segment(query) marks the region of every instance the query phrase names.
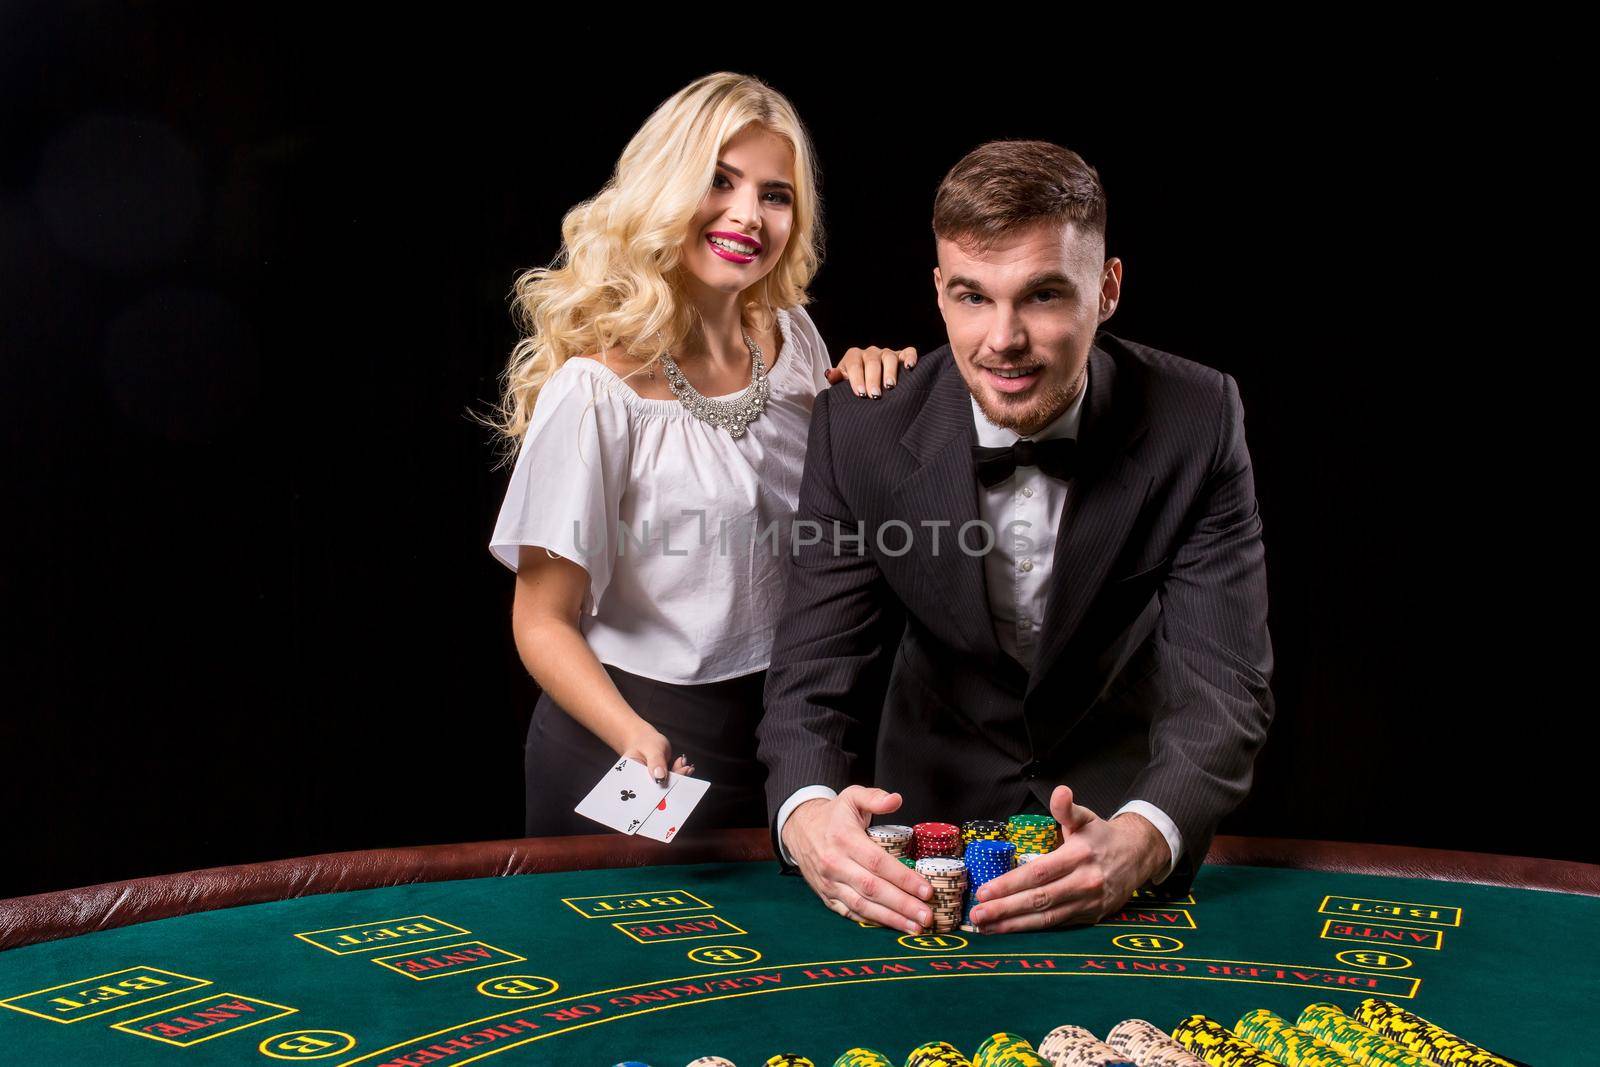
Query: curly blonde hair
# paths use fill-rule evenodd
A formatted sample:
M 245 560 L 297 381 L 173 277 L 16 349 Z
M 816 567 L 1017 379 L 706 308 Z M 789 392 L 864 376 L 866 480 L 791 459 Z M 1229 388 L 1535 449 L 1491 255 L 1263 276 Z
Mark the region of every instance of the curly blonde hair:
M 676 282 L 685 234 L 714 178 L 719 151 L 737 134 L 754 123 L 789 143 L 795 157 L 792 235 L 774 268 L 740 295 L 743 317 L 750 327 L 770 329 L 777 309 L 801 306 L 810 301 L 805 289 L 820 266 L 822 237 L 818 172 L 808 135 L 789 99 L 757 78 L 723 71 L 699 78 L 659 105 L 627 145 L 601 192 L 569 210 L 562 221 L 562 249 L 550 267 L 524 270 L 513 286 L 513 314 L 522 335 L 510 355 L 492 425 L 506 451 L 505 461 L 514 460 L 542 385 L 571 357 L 621 347 L 647 367 L 689 338 L 699 325 L 697 313 Z

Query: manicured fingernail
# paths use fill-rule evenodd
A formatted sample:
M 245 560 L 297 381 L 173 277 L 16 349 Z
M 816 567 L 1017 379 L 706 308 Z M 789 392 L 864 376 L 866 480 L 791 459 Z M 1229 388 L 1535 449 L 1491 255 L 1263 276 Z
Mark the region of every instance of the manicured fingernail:
M 875 391 L 870 394 L 873 399 L 879 398 L 880 393 Z
M 927 926 L 931 921 L 931 916 L 927 911 L 919 912 L 918 920 L 923 926 Z
M 887 381 L 889 382 L 885 382 L 884 388 L 887 390 L 893 388 L 896 382 L 891 381 Z
M 859 397 L 865 397 L 866 394 L 860 390 L 856 390 L 856 395 Z

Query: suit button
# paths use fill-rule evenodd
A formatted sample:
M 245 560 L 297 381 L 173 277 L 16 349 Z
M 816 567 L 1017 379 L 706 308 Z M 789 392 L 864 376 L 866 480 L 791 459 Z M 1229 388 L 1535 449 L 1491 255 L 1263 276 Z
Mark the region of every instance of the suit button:
M 1038 761 L 1031 761 L 1022 767 L 1022 773 L 1024 777 L 1030 780 L 1036 779 L 1041 775 L 1042 767 Z

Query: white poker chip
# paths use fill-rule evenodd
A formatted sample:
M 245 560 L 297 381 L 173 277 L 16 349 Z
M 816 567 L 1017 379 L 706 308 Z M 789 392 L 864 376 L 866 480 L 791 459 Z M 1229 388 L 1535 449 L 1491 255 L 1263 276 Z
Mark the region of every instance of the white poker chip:
M 926 857 L 916 861 L 916 871 L 925 875 L 948 875 L 966 872 L 967 868 L 963 860 L 951 857 Z

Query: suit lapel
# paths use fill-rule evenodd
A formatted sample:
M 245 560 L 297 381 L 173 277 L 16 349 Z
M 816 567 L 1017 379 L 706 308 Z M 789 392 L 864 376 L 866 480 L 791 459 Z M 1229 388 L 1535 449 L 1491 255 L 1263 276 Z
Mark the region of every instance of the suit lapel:
M 1091 349 L 1089 390 L 1081 432 L 1080 465 L 1071 485 L 1056 535 L 1049 595 L 1036 659 L 1027 684 L 1029 696 L 1053 668 L 1082 622 L 1089 607 L 1105 581 L 1145 501 L 1153 477 L 1128 454 L 1147 429 L 1142 405 L 1134 402 L 1128 382 L 1118 389 L 1116 364 L 1097 344 Z M 1052 709 L 1043 729 L 1057 739 L 1076 723 L 1076 714 L 1087 709 Z M 1044 752 L 1053 747 L 1035 733 L 1035 751 Z
M 952 355 L 938 363 L 939 376 L 925 405 L 899 443 L 916 457 L 918 468 L 897 487 L 895 516 L 910 526 L 920 546 L 934 533 L 922 521 L 949 523 L 938 529 L 939 556 L 920 550 L 913 551 L 932 590 L 941 596 L 969 651 L 992 663 L 1002 656 L 992 629 L 982 556 L 962 551 L 956 539 L 964 524 L 979 519 L 976 474 L 971 451 L 977 441 L 969 392 Z

